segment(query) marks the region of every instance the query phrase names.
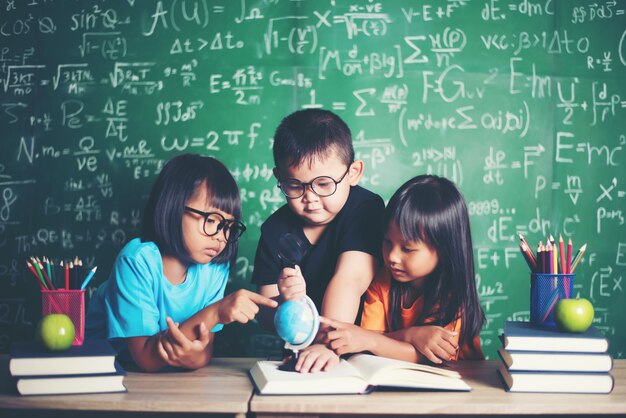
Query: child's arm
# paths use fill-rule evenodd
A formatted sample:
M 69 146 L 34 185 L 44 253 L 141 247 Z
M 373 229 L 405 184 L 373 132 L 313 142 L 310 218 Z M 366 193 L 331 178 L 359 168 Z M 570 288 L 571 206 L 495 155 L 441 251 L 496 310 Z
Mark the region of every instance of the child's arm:
M 381 270 L 380 274 L 367 291 L 361 322 L 361 326 L 366 329 L 381 333 L 386 332 L 385 336 L 394 340 L 410 344 L 416 352 L 418 362 L 427 359 L 435 363 L 440 363 L 445 360 L 455 359 L 458 345 L 458 331 L 460 331 L 460 321 L 450 325 L 451 328 L 447 330 L 441 327 L 431 326 L 410 327 L 402 330 L 388 332 L 389 328 L 387 321 L 388 313 L 384 301 L 388 300 L 388 292 L 390 276 L 386 270 Z
M 168 318 L 168 330 L 156 334 L 150 337 L 135 337 L 127 339 L 129 349 L 137 365 L 145 371 L 157 371 L 167 365 L 195 369 L 207 365 L 212 356 L 212 343 L 215 336 L 207 331 L 213 328 L 219 323 L 228 324 L 233 322 L 248 323 L 259 311 L 259 305 L 275 308 L 278 304 L 272 300 L 250 291 L 244 289 L 240 289 L 217 302 L 201 310 L 179 326 Z
M 375 258 L 371 255 L 367 253 L 359 251 L 346 251 L 339 256 L 335 273 L 331 279 L 325 293 L 323 301 L 321 314 L 326 317 L 345 322 L 353 323 L 357 315 L 360 303 L 360 298 L 367 289 L 373 279 L 377 267 Z
M 331 279 L 325 293 L 322 306 L 322 315 L 346 322 L 354 322 L 359 308 L 361 295 L 366 291 L 374 275 L 376 266 L 375 258 L 369 254 L 358 251 L 346 251 L 339 256 L 335 273 Z M 258 290 L 261 295 L 276 301 L 281 301 L 299 298 L 306 294 L 306 282 L 302 275 L 299 266 L 295 268 L 284 268 L 276 284 L 259 286 Z M 263 326 L 270 330 L 274 330 L 273 321 L 274 310 L 262 308 L 259 319 Z
M 288 267 L 283 268 L 278 279 L 277 284 L 273 285 L 265 285 L 259 287 L 259 293 L 264 296 L 279 302 L 290 300 L 295 300 L 306 296 L 306 283 L 302 275 L 301 268 L 297 265 L 293 268 Z M 273 318 L 275 311 L 263 308 L 259 315 L 259 319 L 263 326 L 274 331 Z
M 427 325 L 410 327 L 387 334 L 391 338 L 411 344 L 423 357 L 434 363 L 440 364 L 443 361 L 456 360 L 458 355 L 459 339 L 459 331 L 454 328 L 458 325 L 460 328 L 460 321 L 457 321 L 445 327 Z
M 168 365 L 192 369 L 196 369 L 208 364 L 212 356 L 212 344 L 213 336 L 203 323 L 199 328 L 199 338 L 191 340 L 187 338 L 173 321 L 167 317 L 168 330 L 156 334 L 150 337 L 132 337 L 127 339 L 127 345 L 137 365 L 143 370 L 149 372 L 157 371 Z M 169 341 L 168 337 L 177 342 L 174 344 Z
M 353 323 L 357 315 L 361 296 L 367 289 L 375 273 L 376 263 L 374 257 L 369 254 L 358 251 L 348 251 L 340 254 L 334 276 L 331 279 L 325 293 L 322 306 L 322 315 L 340 321 Z M 304 373 L 331 369 L 338 363 L 338 359 L 332 351 L 320 344 L 315 344 L 302 352 L 295 369 Z M 317 338 L 322 337 L 324 343 L 327 343 L 325 324 L 323 324 Z
M 388 337 L 385 334 L 364 329 L 356 325 L 337 321 L 322 317 L 321 322 L 333 328 L 327 333 L 330 343 L 330 347 L 339 355 L 368 351 L 375 355 L 407 361 L 412 362 L 417 362 L 420 356 L 411 344 Z

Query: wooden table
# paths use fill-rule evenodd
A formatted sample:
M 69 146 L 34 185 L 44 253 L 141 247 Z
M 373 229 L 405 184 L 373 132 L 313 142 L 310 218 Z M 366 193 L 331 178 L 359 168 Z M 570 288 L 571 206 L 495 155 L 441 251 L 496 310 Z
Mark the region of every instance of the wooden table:
M 586 415 L 595 416 L 606 414 L 626 416 L 626 360 L 617 360 L 611 373 L 615 378 L 615 387 L 610 395 L 536 394 L 506 392 L 496 371 L 500 361 L 468 362 L 459 362 L 458 369 L 466 382 L 474 389 L 470 392 L 385 392 L 377 391 L 368 395 L 334 396 L 262 396 L 254 395 L 250 403 L 250 410 L 258 417 L 284 417 L 296 415 L 319 416 L 353 415 L 370 416 L 388 416 L 397 414 L 427 416 L 455 415 L 466 416 L 489 415 L 504 416 Z
M 151 373 L 129 372 L 123 381 L 129 392 L 123 393 L 41 396 L 20 396 L 16 393 L 11 381 L 8 377 L 8 356 L 2 356 L 0 360 L 0 417 L 17 416 L 28 418 L 33 416 L 90 416 L 88 417 L 135 415 L 139 412 L 148 413 L 156 412 L 165 413 L 158 417 L 177 416 L 186 413 L 198 413 L 225 416 L 246 417 L 253 388 L 247 373 L 257 359 L 243 358 L 215 358 L 210 366 L 195 371 Z M 58 411 L 67 411 L 68 413 L 60 415 Z
M 615 388 L 610 395 L 529 394 L 505 392 L 496 371 L 499 361 L 459 362 L 458 369 L 463 377 L 473 388 L 473 392 L 375 392 L 368 395 L 296 396 L 253 396 L 253 387 L 246 373 L 257 359 L 245 358 L 217 358 L 207 367 L 193 372 L 164 372 L 155 374 L 130 372 L 124 380 L 128 393 L 48 396 L 20 396 L 16 394 L 8 375 L 8 356 L 0 356 L 0 417 L 5 418 L 14 416 L 22 418 L 60 416 L 99 418 L 158 414 L 159 418 L 177 417 L 183 414 L 248 417 L 293 416 L 380 416 L 401 415 L 438 416 L 446 415 L 469 416 L 490 415 L 494 416 L 599 415 L 626 416 L 626 360 L 616 360 L 612 374 L 615 378 Z

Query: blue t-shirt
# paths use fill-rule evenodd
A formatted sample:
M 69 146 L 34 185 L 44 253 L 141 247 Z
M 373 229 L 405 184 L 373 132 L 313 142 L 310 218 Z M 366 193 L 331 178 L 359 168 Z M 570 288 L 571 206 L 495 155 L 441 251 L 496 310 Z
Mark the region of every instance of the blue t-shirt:
M 119 352 L 125 349 L 125 344 L 121 339 L 140 336 L 151 336 L 167 328 L 166 317 L 170 317 L 176 322 L 183 322 L 204 308 L 222 299 L 229 274 L 229 264 L 193 264 L 189 266 L 185 282 L 178 285 L 171 284 L 163 273 L 162 256 L 154 242 L 142 242 L 139 238 L 135 238 L 125 245 L 117 257 L 108 280 L 102 284 L 91 298 L 86 323 L 86 338 L 108 338 Z M 218 324 L 210 332 L 217 332 L 223 328 L 223 324 Z

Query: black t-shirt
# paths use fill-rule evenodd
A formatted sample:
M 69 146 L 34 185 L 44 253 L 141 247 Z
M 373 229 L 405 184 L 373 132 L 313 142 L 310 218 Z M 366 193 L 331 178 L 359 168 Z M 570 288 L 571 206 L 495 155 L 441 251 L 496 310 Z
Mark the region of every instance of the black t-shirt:
M 328 225 L 315 245 L 311 245 L 304 233 L 304 222 L 300 217 L 292 212 L 288 205 L 282 206 L 265 221 L 261 228 L 261 235 L 256 254 L 252 282 L 258 286 L 276 284 L 282 268 L 277 249 L 280 237 L 287 233 L 296 234 L 306 245 L 305 256 L 299 264 L 307 284 L 307 293 L 320 311 L 325 291 L 335 271 L 338 258 L 341 253 L 348 251 L 360 251 L 373 255 L 379 262 L 381 258 L 381 248 L 383 229 L 384 202 L 381 197 L 359 186 L 351 187 L 349 196 L 343 208 Z

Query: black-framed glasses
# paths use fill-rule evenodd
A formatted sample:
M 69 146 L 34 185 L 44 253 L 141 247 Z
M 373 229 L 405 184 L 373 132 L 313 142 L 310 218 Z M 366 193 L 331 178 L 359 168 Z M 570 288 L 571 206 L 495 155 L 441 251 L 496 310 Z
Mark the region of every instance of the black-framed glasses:
M 246 229 L 245 225 L 239 221 L 226 219 L 220 213 L 212 212 L 206 212 L 186 206 L 185 205 L 185 210 L 202 216 L 204 217 L 203 230 L 207 236 L 214 236 L 223 230 L 225 238 L 229 242 L 236 242 Z
M 298 180 L 289 178 L 278 182 L 277 186 L 284 194 L 287 198 L 294 199 L 299 198 L 304 195 L 307 186 L 309 186 L 315 194 L 321 197 L 327 197 L 332 195 L 336 192 L 338 183 L 341 183 L 350 170 L 350 166 L 349 165 L 346 171 L 338 181 L 329 176 L 319 176 L 313 179 L 311 182 L 305 183 Z

